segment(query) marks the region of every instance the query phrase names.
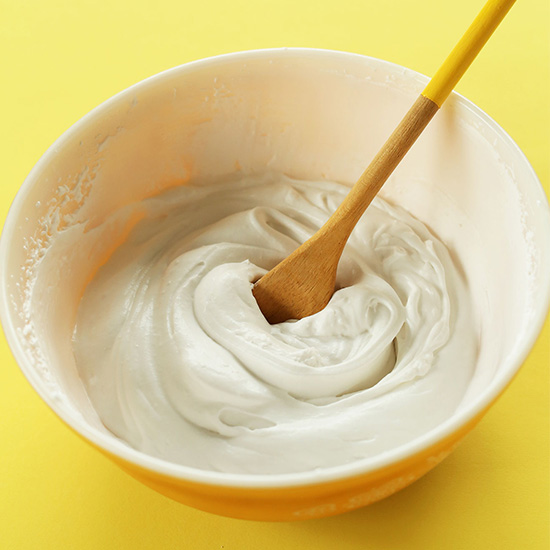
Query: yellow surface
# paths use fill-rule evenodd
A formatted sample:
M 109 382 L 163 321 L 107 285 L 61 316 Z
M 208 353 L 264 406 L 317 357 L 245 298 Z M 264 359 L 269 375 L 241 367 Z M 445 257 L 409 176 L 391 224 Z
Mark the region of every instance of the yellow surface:
M 549 383 L 550 329 L 548 325 L 517 379 L 471 435 L 436 469 L 404 491 L 378 504 L 339 517 L 292 524 L 269 524 L 226 519 L 184 507 L 140 485 L 63 426 L 35 394 L 20 373 L 2 336 L 0 340 L 0 549 L 144 549 L 187 548 L 195 550 L 308 549 L 548 549 L 550 545 L 548 522 L 550 493 Z M 0 54 L 2 61 L 0 161 L 0 224 L 21 182 L 46 148 L 70 125 L 96 105 L 127 86 L 164 69 L 202 57 L 238 50 L 282 46 L 308 46 L 352 51 L 390 60 L 432 75 L 480 9 L 483 1 L 465 0 L 458 2 L 391 0 L 250 0 L 189 2 L 0 0 Z M 521 146 L 549 192 L 550 108 L 550 3 L 546 0 L 519 0 L 456 88 L 495 118 Z

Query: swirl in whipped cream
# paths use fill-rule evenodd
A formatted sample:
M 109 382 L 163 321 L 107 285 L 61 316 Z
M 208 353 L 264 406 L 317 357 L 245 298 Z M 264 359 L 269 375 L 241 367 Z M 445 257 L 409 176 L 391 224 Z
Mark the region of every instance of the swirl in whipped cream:
M 185 186 L 162 193 L 138 204 L 147 214 L 99 271 L 86 290 L 79 308 L 74 337 L 74 351 L 79 372 L 93 405 L 106 427 L 133 447 L 160 458 L 198 468 L 239 473 L 278 474 L 334 466 L 378 454 L 415 439 L 451 416 L 460 403 L 473 372 L 476 344 L 467 289 L 445 246 L 421 223 L 405 211 L 376 198 L 355 229 L 341 259 L 337 280 L 338 288 L 327 307 L 313 316 L 270 326 L 259 309 L 251 291 L 253 282 L 311 236 L 337 207 L 349 188 L 339 183 L 301 181 L 270 173 Z

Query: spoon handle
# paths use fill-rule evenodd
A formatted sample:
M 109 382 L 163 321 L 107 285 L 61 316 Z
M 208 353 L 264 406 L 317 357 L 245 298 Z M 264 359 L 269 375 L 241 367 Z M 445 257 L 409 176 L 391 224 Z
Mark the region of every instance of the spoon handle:
M 316 233 L 285 259 L 254 284 L 253 293 L 261 310 L 268 321 L 273 324 L 292 319 L 300 319 L 316 313 L 325 307 L 334 291 L 338 263 L 348 238 L 359 219 L 382 186 L 424 129 L 513 4 L 515 0 L 489 0 L 411 108 L 334 213 Z
M 330 231 L 336 224 L 341 228 L 343 240 L 342 247 L 359 219 L 385 182 L 430 121 L 514 3 L 516 0 L 489 0 L 483 8 L 435 74 L 411 108 L 353 187 L 340 206 L 327 222 L 323 232 Z
M 420 95 L 346 196 L 340 205 L 320 230 L 323 234 L 334 233 L 342 242 L 342 249 L 353 229 L 368 206 L 391 174 L 420 135 L 428 123 L 439 109 L 438 105 L 424 95 Z M 338 225 L 338 230 L 333 232 L 334 227 Z
M 516 0 L 488 0 L 480 12 L 467 30 L 432 78 L 422 93 L 423 96 L 430 99 L 440 107 L 495 30 L 513 5 Z

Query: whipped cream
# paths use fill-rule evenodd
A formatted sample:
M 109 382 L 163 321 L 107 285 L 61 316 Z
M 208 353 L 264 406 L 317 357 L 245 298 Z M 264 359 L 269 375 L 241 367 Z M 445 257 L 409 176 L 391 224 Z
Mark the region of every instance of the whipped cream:
M 86 289 L 79 308 L 73 342 L 77 368 L 96 411 L 107 428 L 134 448 L 159 458 L 197 468 L 227 472 L 269 474 L 297 472 L 339 465 L 385 452 L 422 435 L 451 416 L 462 401 L 472 377 L 479 341 L 467 286 L 447 249 L 421 222 L 377 196 L 357 226 L 346 247 L 339 266 L 336 291 L 327 307 L 312 317 L 271 325 L 265 320 L 252 294 L 252 284 L 316 231 L 339 204 L 350 188 L 340 183 L 299 181 L 280 174 L 268 173 L 192 184 L 167 191 L 133 206 L 145 215 L 121 246 L 117 248 Z

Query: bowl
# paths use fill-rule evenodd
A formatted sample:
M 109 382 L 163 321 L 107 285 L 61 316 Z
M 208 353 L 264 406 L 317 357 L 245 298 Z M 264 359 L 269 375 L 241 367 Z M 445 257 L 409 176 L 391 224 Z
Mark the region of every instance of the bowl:
M 475 374 L 464 400 L 452 417 L 420 437 L 381 454 L 343 465 L 303 473 L 264 475 L 233 474 L 200 470 L 164 461 L 131 448 L 107 430 L 94 411 L 78 375 L 70 344 L 79 300 L 95 271 L 124 239 L 137 219 L 130 218 L 115 226 L 101 223 L 115 210 L 196 178 L 240 172 L 280 171 L 297 178 L 338 180 L 352 185 L 428 81 L 425 76 L 382 60 L 347 53 L 305 49 L 275 49 L 229 54 L 182 65 L 140 82 L 100 105 L 63 134 L 42 157 L 25 180 L 8 214 L 0 244 L 0 314 L 7 340 L 22 371 L 39 395 L 67 426 L 141 482 L 182 503 L 217 514 L 246 519 L 286 521 L 329 516 L 368 505 L 409 485 L 444 459 L 501 394 L 520 368 L 543 325 L 550 298 L 550 214 L 545 194 L 526 158 L 507 134 L 478 107 L 454 92 L 380 193 L 389 201 L 402 205 L 440 237 L 455 254 L 472 289 L 472 298 L 482 313 Z M 450 223 L 449 211 L 460 213 L 461 224 Z M 45 264 L 57 266 L 54 270 L 37 270 Z

